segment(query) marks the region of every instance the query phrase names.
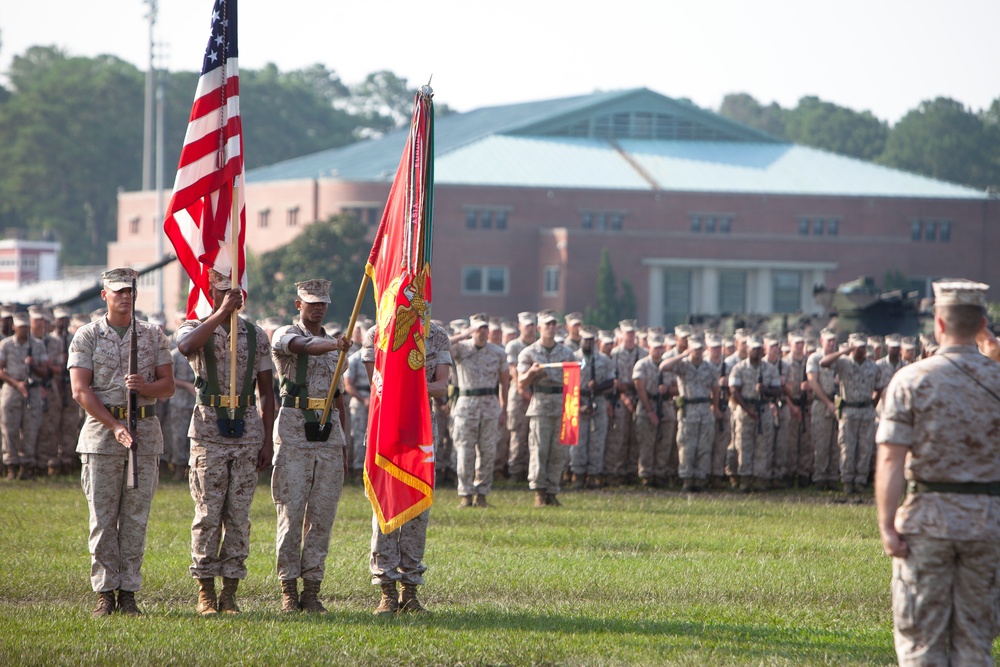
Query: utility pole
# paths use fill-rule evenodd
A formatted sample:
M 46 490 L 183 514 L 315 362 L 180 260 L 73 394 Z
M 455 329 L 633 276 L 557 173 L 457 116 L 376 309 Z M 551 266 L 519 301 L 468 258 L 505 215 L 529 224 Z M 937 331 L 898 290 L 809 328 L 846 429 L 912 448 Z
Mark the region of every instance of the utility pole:
M 153 159 L 154 127 L 154 97 L 156 75 L 154 61 L 154 30 L 157 17 L 158 0 L 141 0 L 149 7 L 146 17 L 149 22 L 149 65 L 146 75 L 146 80 L 144 114 L 144 133 L 142 179 L 142 190 L 147 191 L 153 188 Z

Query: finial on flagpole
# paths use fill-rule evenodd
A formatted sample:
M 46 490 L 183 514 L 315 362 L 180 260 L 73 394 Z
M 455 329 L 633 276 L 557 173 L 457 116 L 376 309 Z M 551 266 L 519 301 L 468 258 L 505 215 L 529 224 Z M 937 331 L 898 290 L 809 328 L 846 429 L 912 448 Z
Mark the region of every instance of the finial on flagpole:
M 422 97 L 429 99 L 433 97 L 434 92 L 430 85 L 433 77 L 433 72 L 428 79 L 428 83 L 420 88 L 419 92 Z

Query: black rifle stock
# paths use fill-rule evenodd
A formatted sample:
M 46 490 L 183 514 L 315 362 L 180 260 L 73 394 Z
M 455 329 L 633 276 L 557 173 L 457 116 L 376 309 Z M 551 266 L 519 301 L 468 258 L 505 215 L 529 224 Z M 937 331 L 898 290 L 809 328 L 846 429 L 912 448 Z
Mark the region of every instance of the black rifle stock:
M 129 388 L 127 406 L 127 425 L 131 441 L 129 449 L 129 462 L 128 487 L 133 489 L 138 488 L 138 463 L 137 459 L 138 439 L 137 427 L 138 413 L 138 394 L 136 390 Z M 138 372 L 137 368 L 138 362 L 138 344 L 136 328 L 135 306 L 136 288 L 136 280 L 133 278 L 129 333 L 130 337 L 130 347 L 128 371 L 128 375 L 134 375 Z

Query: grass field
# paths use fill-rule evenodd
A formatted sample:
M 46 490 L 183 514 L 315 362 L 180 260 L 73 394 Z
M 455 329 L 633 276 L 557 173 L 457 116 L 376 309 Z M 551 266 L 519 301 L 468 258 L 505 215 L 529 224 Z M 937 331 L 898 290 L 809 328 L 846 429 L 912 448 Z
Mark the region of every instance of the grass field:
M 274 569 L 275 514 L 267 486 L 259 485 L 252 512 L 252 550 L 240 597 L 242 616 L 202 620 L 194 614 L 197 586 L 187 573 L 193 505 L 185 485 L 163 483 L 154 500 L 148 533 L 140 618 L 90 619 L 96 596 L 90 591 L 86 504 L 78 482 L 46 481 L 0 484 L 0 665 L 312 665 L 316 664 L 581 665 L 894 665 L 889 604 L 890 561 L 880 552 L 873 505 L 833 504 L 818 494 L 754 496 L 718 494 L 687 498 L 671 493 L 564 493 L 562 508 L 532 509 L 532 494 L 503 484 L 491 498 L 494 509 L 457 509 L 454 489 L 439 490 L 428 533 L 426 585 L 420 590 L 431 617 L 373 618 L 378 589 L 370 585 L 367 566 L 372 512 L 359 486 L 346 487 L 335 526 L 322 595 L 330 615 L 279 615 L 280 592 Z

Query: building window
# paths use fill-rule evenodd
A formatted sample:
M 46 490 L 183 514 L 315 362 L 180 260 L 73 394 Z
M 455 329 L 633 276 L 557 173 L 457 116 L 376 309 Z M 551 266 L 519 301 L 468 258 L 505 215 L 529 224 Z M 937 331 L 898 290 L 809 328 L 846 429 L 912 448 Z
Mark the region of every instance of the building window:
M 596 215 L 596 226 L 597 230 L 602 231 L 606 231 L 607 227 L 607 217 L 606 213 L 601 212 Z
M 467 266 L 463 268 L 462 281 L 462 294 L 471 294 L 501 295 L 508 293 L 508 267 L 490 266 Z
M 28 270 L 33 270 L 37 269 L 38 263 L 38 259 L 37 255 L 21 255 L 21 268 Z
M 130 234 L 134 235 L 139 233 L 140 225 L 141 218 L 137 216 L 130 219 L 129 223 L 130 229 Z
M 367 206 L 357 206 L 353 207 L 342 207 L 341 214 L 353 217 L 359 222 L 368 226 L 376 226 L 380 221 L 381 214 L 379 207 Z
M 839 232 L 839 219 L 829 219 L 827 222 L 827 236 L 838 236 Z
M 296 226 L 298 222 L 299 207 L 295 207 L 287 209 L 287 226 Z
M 611 216 L 611 221 L 610 226 L 613 231 L 618 231 L 622 230 L 623 226 L 623 215 L 620 213 L 613 213 Z
M 559 265 L 552 265 L 544 267 L 544 279 L 543 296 L 553 296 L 558 295 L 559 289 Z
M 486 229 L 492 228 L 492 212 L 488 210 L 480 212 L 480 224 L 481 228 Z
M 746 271 L 734 270 L 719 270 L 719 313 L 741 313 L 746 311 Z
M 263 228 L 268 227 L 269 219 L 270 209 L 263 209 L 258 212 L 258 227 Z
M 593 226 L 593 215 L 589 212 L 582 212 L 581 224 L 583 229 L 591 229 Z
M 477 226 L 477 210 L 467 210 L 466 215 L 466 229 L 475 229 Z
M 692 294 L 692 274 L 690 270 L 684 269 L 664 269 L 663 274 L 663 310 L 664 318 L 663 325 L 669 328 L 686 321 L 691 312 Z
M 773 303 L 772 312 L 777 313 L 795 313 L 801 309 L 801 273 L 794 271 L 774 271 L 772 275 L 773 295 Z
M 942 242 L 950 242 L 951 222 L 945 221 L 939 223 L 939 240 Z
M 712 215 L 700 214 L 695 215 L 690 215 L 691 227 L 691 231 L 696 233 L 700 232 L 709 233 L 730 233 L 732 224 L 732 217 L 728 215 L 710 214 Z
M 507 222 L 508 214 L 506 210 L 500 210 L 496 212 L 495 221 L 495 225 L 496 229 L 501 230 L 505 230 L 507 227 Z
M 799 235 L 808 235 L 810 227 L 810 221 L 805 218 L 800 218 L 798 224 L 798 231 Z
M 716 230 L 716 218 L 710 216 L 705 218 L 704 223 L 706 233 L 714 233 Z
M 917 241 L 921 240 L 922 236 L 922 221 L 918 220 L 911 221 L 911 241 Z
M 936 222 L 932 221 L 925 222 L 925 239 L 928 241 L 935 241 L 937 237 L 937 226 Z
M 701 218 L 698 216 L 691 216 L 691 231 L 696 233 L 701 232 Z
M 813 220 L 813 231 L 814 235 L 818 236 L 822 236 L 824 232 L 824 221 L 821 217 Z
M 722 217 L 719 221 L 719 231 L 726 234 L 730 233 L 731 229 L 731 225 L 732 219 L 728 217 Z

